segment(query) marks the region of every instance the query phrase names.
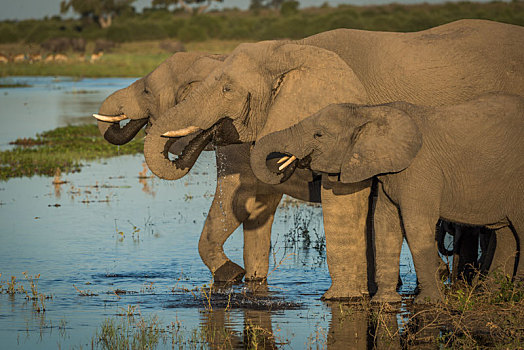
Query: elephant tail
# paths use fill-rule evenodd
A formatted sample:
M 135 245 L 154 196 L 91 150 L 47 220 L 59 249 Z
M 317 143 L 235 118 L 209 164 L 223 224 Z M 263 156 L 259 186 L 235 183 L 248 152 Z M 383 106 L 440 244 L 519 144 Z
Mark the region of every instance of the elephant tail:
M 451 250 L 447 248 L 444 242 L 447 231 L 445 229 L 443 224 L 441 220 L 440 219 L 436 226 L 436 231 L 435 240 L 436 238 L 439 253 L 444 256 L 452 256 L 453 254 L 453 248 L 452 246 Z

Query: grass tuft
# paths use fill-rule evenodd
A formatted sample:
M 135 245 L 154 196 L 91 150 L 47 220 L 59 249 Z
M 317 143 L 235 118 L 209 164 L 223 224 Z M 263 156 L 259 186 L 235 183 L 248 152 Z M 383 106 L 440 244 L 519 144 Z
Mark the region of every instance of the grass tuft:
M 36 175 L 53 176 L 58 168 L 67 173 L 80 171 L 83 161 L 87 161 L 127 154 L 134 154 L 143 152 L 143 134 L 141 133 L 129 143 L 123 146 L 112 145 L 103 139 L 96 125 L 87 124 L 87 125 L 61 127 L 53 130 L 44 132 L 33 138 L 19 139 L 11 143 L 15 146 L 13 149 L 0 152 L 0 180 L 6 180 L 13 177 L 32 176 Z

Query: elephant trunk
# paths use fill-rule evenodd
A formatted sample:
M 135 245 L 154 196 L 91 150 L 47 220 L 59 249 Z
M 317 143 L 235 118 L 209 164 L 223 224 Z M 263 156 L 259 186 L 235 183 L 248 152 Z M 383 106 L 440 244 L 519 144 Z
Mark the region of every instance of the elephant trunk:
M 116 91 L 104 100 L 99 110 L 98 115 L 93 115 L 98 119 L 97 124 L 100 132 L 104 139 L 112 144 L 119 145 L 125 144 L 132 140 L 141 129 L 148 121 L 147 117 L 138 105 L 135 97 L 140 80 L 127 87 Z M 118 119 L 131 119 L 127 124 L 121 127 Z M 106 117 L 108 118 L 100 121 L 99 117 Z
M 169 150 L 173 144 L 179 140 L 179 138 L 170 138 L 160 135 L 154 130 L 147 135 L 144 145 L 144 153 L 146 160 L 148 166 L 152 172 L 161 178 L 169 180 L 176 180 L 186 175 L 193 166 L 200 154 L 210 142 L 214 138 L 215 134 L 222 134 L 231 127 L 229 120 L 224 120 L 214 125 L 210 128 L 206 130 L 200 130 L 190 136 L 194 136 L 180 154 L 176 160 L 169 160 Z
M 149 119 L 139 119 L 137 120 L 132 120 L 122 127 L 117 123 L 98 121 L 97 122 L 100 133 L 103 135 L 104 139 L 112 144 L 117 145 L 123 145 L 131 141 L 142 128 L 142 127 L 146 125 Z
M 266 136 L 257 141 L 251 150 L 250 160 L 252 169 L 257 178 L 262 182 L 274 185 L 285 182 L 295 171 L 298 162 L 294 161 L 282 170 L 277 169 L 284 163 L 277 164 L 277 161 L 284 156 L 291 155 L 301 159 L 302 154 L 298 152 L 290 152 L 289 143 L 298 141 L 293 139 L 292 133 L 292 129 L 287 129 Z

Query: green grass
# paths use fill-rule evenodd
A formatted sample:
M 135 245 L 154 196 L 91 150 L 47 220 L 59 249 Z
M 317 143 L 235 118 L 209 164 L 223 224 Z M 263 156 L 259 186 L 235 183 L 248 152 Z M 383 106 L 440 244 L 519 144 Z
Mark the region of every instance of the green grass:
M 61 76 L 84 77 L 137 77 L 146 75 L 157 67 L 163 61 L 171 55 L 158 48 L 160 41 L 154 41 L 124 43 L 112 52 L 104 55 L 94 63 L 90 63 L 87 55 L 82 62 L 77 55 L 69 54 L 69 61 L 64 63 L 27 62 L 0 64 L 0 76 Z M 207 40 L 209 41 L 191 43 L 186 45 L 187 50 L 215 53 L 230 53 L 241 41 L 236 40 Z M 21 44 L 17 45 L 9 44 L 7 50 L 14 52 L 23 52 L 30 49 L 28 45 Z M 25 87 L 20 85 L 4 84 L 0 88 Z
M 115 146 L 110 144 L 102 138 L 96 125 L 86 125 L 62 127 L 42 133 L 33 138 L 16 140 L 14 149 L 0 152 L 0 181 L 13 177 L 40 175 L 53 176 L 58 168 L 63 172 L 79 172 L 83 162 L 100 158 L 104 158 L 127 154 L 134 154 L 143 152 L 143 134 L 139 134 L 134 140 L 123 146 Z

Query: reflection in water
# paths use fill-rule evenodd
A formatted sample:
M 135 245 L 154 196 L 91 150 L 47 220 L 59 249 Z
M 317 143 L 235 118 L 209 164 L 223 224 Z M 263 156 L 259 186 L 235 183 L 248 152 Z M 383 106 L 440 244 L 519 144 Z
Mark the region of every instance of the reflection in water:
M 61 171 L 59 167 L 57 167 L 55 173 L 54 178 L 52 182 L 54 189 L 55 198 L 58 199 L 60 199 L 61 195 L 61 186 L 64 184 L 68 183 L 68 182 L 61 179 Z
M 329 305 L 331 312 L 331 319 L 327 342 L 328 349 L 348 349 L 348 346 L 353 349 L 401 349 L 398 324 L 397 323 L 397 314 L 391 310 L 387 310 L 385 306 L 378 306 L 368 309 L 358 305 L 336 302 L 330 302 Z
M 142 184 L 142 191 L 147 194 L 151 195 L 154 199 L 156 193 L 153 189 L 153 183 L 154 175 L 151 174 L 147 176 L 148 170 L 147 164 L 144 162 L 142 164 L 143 170 L 139 173 L 138 177 L 139 179 L 139 183 Z M 148 180 L 152 181 L 151 182 L 151 186 L 149 185 Z
M 426 310 L 411 310 L 411 315 L 387 305 L 352 304 L 343 302 L 328 302 L 327 305 L 331 318 L 327 335 L 320 326 L 311 333 L 303 347 L 309 348 L 341 350 L 352 349 L 358 350 L 379 349 L 434 349 L 439 347 L 436 341 L 439 337 L 440 330 L 430 312 Z M 201 314 L 200 327 L 200 334 L 205 335 L 205 340 L 210 349 L 273 349 L 291 347 L 291 341 L 280 334 L 280 328 L 272 318 L 276 313 L 272 308 L 264 309 L 243 308 L 240 313 L 239 308 L 214 308 L 207 310 Z M 243 322 L 239 325 L 239 318 L 243 318 Z

